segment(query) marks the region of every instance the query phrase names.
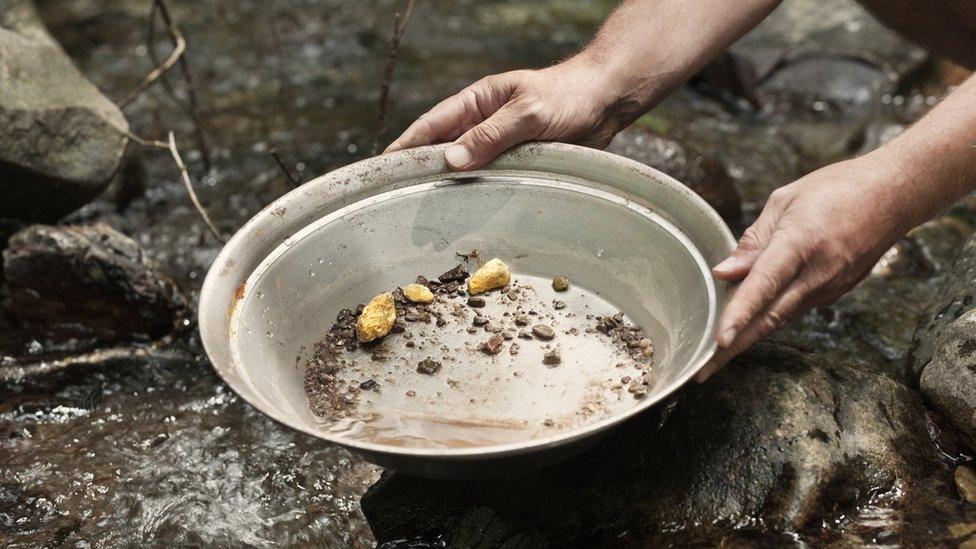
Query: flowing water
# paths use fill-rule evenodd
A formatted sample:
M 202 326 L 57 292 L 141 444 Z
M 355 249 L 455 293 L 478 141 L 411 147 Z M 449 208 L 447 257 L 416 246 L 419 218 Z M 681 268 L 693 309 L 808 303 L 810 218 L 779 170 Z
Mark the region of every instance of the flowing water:
M 369 546 L 371 538 L 357 499 L 380 471 L 341 449 L 299 434 L 262 416 L 237 398 L 213 373 L 193 335 L 142 350 L 124 360 L 107 360 L 6 384 L 0 394 L 0 536 L 9 546 L 70 545 L 122 546 L 141 542 L 259 546 L 300 543 L 327 546 Z M 173 13 L 188 41 L 187 52 L 213 168 L 207 172 L 187 112 L 185 86 L 177 70 L 125 109 L 134 133 L 155 139 L 174 129 L 205 206 L 227 234 L 292 186 L 270 154 L 274 150 L 294 177 L 303 180 L 369 155 L 377 129 L 376 108 L 383 58 L 398 3 L 389 0 L 173 1 Z M 405 38 L 393 86 L 389 138 L 441 98 L 485 74 L 528 65 L 543 66 L 570 53 L 587 36 L 613 3 L 608 0 L 482 1 L 420 0 Z M 865 362 L 895 364 L 903 357 L 914 322 L 953 250 L 971 230 L 971 211 L 960 209 L 907 239 L 857 292 L 837 305 L 808 314 L 788 332 L 811 348 Z M 164 151 L 134 149 L 129 188 L 146 187 L 123 211 L 107 195 L 72 216 L 75 221 L 100 220 L 110 223 L 143 244 L 173 274 L 192 299 L 219 248 L 191 209 L 175 168 Z M 803 163 L 783 157 L 776 119 L 762 121 L 685 89 L 642 123 L 719 148 L 745 200 L 746 217 L 753 216 L 770 189 L 798 175 Z M 89 78 L 112 98 L 123 98 L 154 66 L 145 44 L 149 0 L 42 0 L 39 4 L 48 25 Z M 897 131 L 911 116 L 890 108 L 872 115 L 872 129 Z M 170 47 L 159 27 L 155 47 L 163 58 Z

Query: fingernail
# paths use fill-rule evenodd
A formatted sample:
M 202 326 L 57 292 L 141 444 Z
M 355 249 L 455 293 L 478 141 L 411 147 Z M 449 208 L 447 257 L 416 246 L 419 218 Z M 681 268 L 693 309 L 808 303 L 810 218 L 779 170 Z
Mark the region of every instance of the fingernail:
M 456 169 L 460 169 L 465 167 L 471 163 L 473 157 L 465 146 L 456 144 L 448 148 L 445 153 L 445 159 L 448 165 Z
M 735 339 L 737 333 L 736 328 L 732 327 L 727 329 L 721 333 L 718 339 L 718 343 L 720 347 L 725 348 L 729 347 Z
M 740 261 L 740 257 L 732 255 L 727 258 L 718 264 L 712 269 L 715 271 L 729 271 L 734 269 Z

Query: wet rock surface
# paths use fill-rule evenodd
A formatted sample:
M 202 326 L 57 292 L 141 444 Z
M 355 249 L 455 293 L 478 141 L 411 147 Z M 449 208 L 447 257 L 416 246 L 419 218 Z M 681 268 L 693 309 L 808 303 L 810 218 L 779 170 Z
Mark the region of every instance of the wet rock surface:
M 79 207 L 102 191 L 118 168 L 127 143 L 128 124 L 119 109 L 82 75 L 62 48 L 47 32 L 29 0 L 3 0 L 0 5 L 0 74 L 5 75 L 0 81 L 0 193 L 4 198 L 0 203 L 0 216 L 26 221 L 52 221 Z
M 909 366 L 916 376 L 920 375 L 935 355 L 937 347 L 940 343 L 940 335 L 944 333 L 949 325 L 976 307 L 976 238 L 971 238 L 955 258 L 940 287 L 938 293 L 926 308 L 919 322 L 918 327 L 913 337 L 908 362 Z
M 598 447 L 554 467 L 522 477 L 471 482 L 430 481 L 388 473 L 363 497 L 362 508 L 379 542 L 415 538 L 440 539 L 449 546 L 558 546 L 588 540 L 602 545 L 618 538 L 644 543 L 718 544 L 731 537 L 786 543 L 785 531 L 799 538 L 846 543 L 910 539 L 936 525 L 914 529 L 914 519 L 926 515 L 932 506 L 948 507 L 952 472 L 941 463 L 936 446 L 927 434 L 921 397 L 905 387 L 884 377 L 825 361 L 783 346 L 764 344 L 747 353 L 703 386 L 690 387 L 675 401 L 627 425 Z M 830 538 L 821 537 L 822 524 L 837 524 Z M 882 516 L 875 515 L 880 508 L 891 510 Z
M 713 157 L 705 155 L 692 144 L 685 144 L 657 135 L 643 128 L 635 126 L 627 129 L 618 134 L 607 148 L 608 151 L 642 162 L 673 177 L 699 194 L 730 224 L 735 225 L 741 223 L 741 199 L 735 186 L 724 166 Z
M 186 314 L 187 304 L 174 283 L 137 243 L 104 224 L 84 226 L 32 226 L 13 235 L 3 253 L 5 279 L 11 295 L 8 309 L 19 323 L 58 341 L 73 339 L 90 340 L 93 344 L 132 340 L 149 340 L 173 333 Z
M 949 324 L 940 332 L 932 359 L 922 372 L 920 384 L 922 392 L 929 403 L 965 436 L 970 446 L 976 447 L 976 310 L 971 310 Z

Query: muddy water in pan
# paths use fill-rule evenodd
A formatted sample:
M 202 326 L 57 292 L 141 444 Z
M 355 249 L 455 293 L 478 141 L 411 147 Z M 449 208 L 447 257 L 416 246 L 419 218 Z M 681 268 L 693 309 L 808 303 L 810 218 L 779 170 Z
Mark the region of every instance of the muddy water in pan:
M 361 440 L 410 447 L 473 447 L 518 442 L 550 436 L 610 417 L 636 405 L 654 382 L 653 354 L 666 355 L 666 350 L 655 350 L 649 338 L 613 305 L 594 292 L 574 286 L 562 293 L 551 289 L 551 278 L 518 274 L 510 287 L 472 298 L 455 292 L 439 293 L 432 304 L 424 306 L 405 304 L 401 309 L 402 331 L 388 335 L 381 341 L 344 350 L 331 359 L 324 346 L 349 344 L 341 337 L 326 337 L 306 361 L 306 388 L 312 410 L 320 416 L 324 430 Z M 656 322 L 645 323 L 651 333 L 658 331 Z

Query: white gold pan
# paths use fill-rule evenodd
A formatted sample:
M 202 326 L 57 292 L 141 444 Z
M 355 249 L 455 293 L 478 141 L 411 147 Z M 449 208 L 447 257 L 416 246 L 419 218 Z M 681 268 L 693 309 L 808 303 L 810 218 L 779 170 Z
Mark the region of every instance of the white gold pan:
M 725 285 L 716 283 L 708 269 L 730 253 L 735 243 L 727 226 L 699 196 L 670 177 L 637 162 L 601 151 L 566 144 L 532 143 L 506 153 L 484 170 L 460 174 L 445 169 L 442 146 L 426 147 L 371 158 L 326 174 L 283 196 L 250 220 L 229 242 L 209 270 L 200 299 L 199 322 L 205 348 L 218 374 L 249 404 L 288 426 L 344 446 L 385 467 L 423 476 L 457 478 L 498 475 L 551 464 L 589 446 L 616 425 L 667 397 L 696 373 L 713 354 L 715 323 L 725 297 Z M 482 258 L 500 257 L 523 282 L 533 282 L 541 303 L 556 297 L 544 281 L 561 274 L 570 278 L 571 290 L 558 296 L 584 329 L 588 314 L 619 310 L 645 329 L 655 344 L 654 384 L 642 400 L 624 391 L 609 392 L 606 384 L 622 376 L 597 333 L 561 339 L 563 364 L 549 369 L 540 363 L 542 349 L 526 341 L 519 356 L 460 354 L 436 376 L 420 375 L 407 362 L 365 363 L 381 386 L 359 405 L 386 426 L 385 436 L 374 436 L 361 420 L 332 425 L 311 414 L 303 387 L 305 353 L 326 334 L 338 311 L 413 281 L 419 273 L 432 278 L 459 263 L 454 251 L 480 250 Z M 471 334 L 444 334 L 448 347 Z M 600 405 L 577 414 L 595 394 Z M 565 418 L 554 427 L 550 417 Z

